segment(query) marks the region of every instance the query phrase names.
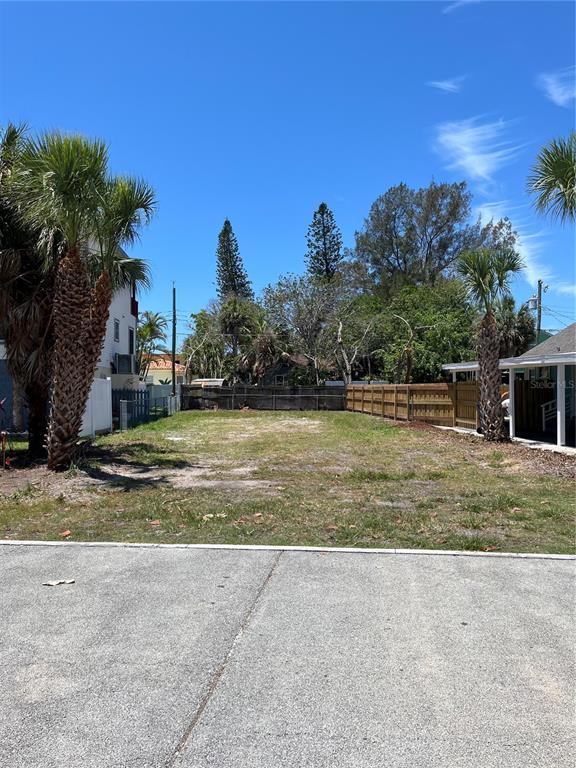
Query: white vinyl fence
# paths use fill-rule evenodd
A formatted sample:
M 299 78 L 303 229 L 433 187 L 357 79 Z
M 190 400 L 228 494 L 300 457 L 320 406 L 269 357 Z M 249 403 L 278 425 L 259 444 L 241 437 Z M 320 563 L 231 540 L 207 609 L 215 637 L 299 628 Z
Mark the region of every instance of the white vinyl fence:
M 80 437 L 92 437 L 98 433 L 112 432 L 112 383 L 110 378 L 106 379 L 95 379 L 92 385 L 83 421 Z

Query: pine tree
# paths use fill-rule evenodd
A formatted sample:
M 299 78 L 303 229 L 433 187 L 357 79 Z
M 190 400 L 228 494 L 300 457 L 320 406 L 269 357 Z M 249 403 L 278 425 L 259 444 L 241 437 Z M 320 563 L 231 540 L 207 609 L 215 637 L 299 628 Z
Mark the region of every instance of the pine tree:
M 331 279 L 337 273 L 339 264 L 342 260 L 342 240 L 340 231 L 336 225 L 333 213 L 323 201 L 314 215 L 312 222 L 308 228 L 307 239 L 308 250 L 305 258 L 309 274 L 318 278 Z
M 217 264 L 217 290 L 219 298 L 223 300 L 231 296 L 253 300 L 254 294 L 240 255 L 237 239 L 232 229 L 231 222 L 227 218 L 219 234 L 216 254 Z

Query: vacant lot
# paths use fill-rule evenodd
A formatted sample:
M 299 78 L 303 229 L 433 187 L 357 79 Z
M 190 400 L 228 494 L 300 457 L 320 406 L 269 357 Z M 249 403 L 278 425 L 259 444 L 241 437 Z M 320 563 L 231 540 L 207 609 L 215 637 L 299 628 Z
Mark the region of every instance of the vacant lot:
M 0 475 L 0 535 L 15 539 L 56 539 L 141 541 L 438 548 L 569 553 L 574 551 L 574 481 L 576 465 L 572 458 L 537 452 L 518 445 L 491 446 L 480 439 L 441 432 L 433 428 L 397 426 L 369 416 L 347 413 L 187 412 L 131 431 L 101 438 L 85 454 L 78 467 L 54 476 L 42 467 L 24 467 L 17 458 L 11 470 Z

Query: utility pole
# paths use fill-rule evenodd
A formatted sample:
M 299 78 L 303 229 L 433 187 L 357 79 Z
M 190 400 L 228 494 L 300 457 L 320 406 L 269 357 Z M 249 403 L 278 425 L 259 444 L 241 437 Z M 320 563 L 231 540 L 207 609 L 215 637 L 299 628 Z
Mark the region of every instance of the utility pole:
M 542 311 L 542 298 L 543 280 L 539 278 L 538 283 L 537 306 L 536 340 L 536 345 L 540 344 L 541 321 Z
M 172 319 L 172 361 L 171 359 L 172 367 L 172 396 L 176 396 L 176 290 L 175 283 L 173 283 L 173 296 Z

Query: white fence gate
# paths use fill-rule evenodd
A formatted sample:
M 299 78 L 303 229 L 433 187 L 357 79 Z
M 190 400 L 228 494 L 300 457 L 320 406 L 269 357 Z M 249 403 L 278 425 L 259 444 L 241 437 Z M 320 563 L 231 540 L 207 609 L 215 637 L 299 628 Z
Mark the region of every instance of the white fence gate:
M 105 379 L 94 379 L 83 418 L 82 429 L 80 435 L 82 437 L 92 437 L 98 433 L 112 432 L 112 383 L 110 378 Z

